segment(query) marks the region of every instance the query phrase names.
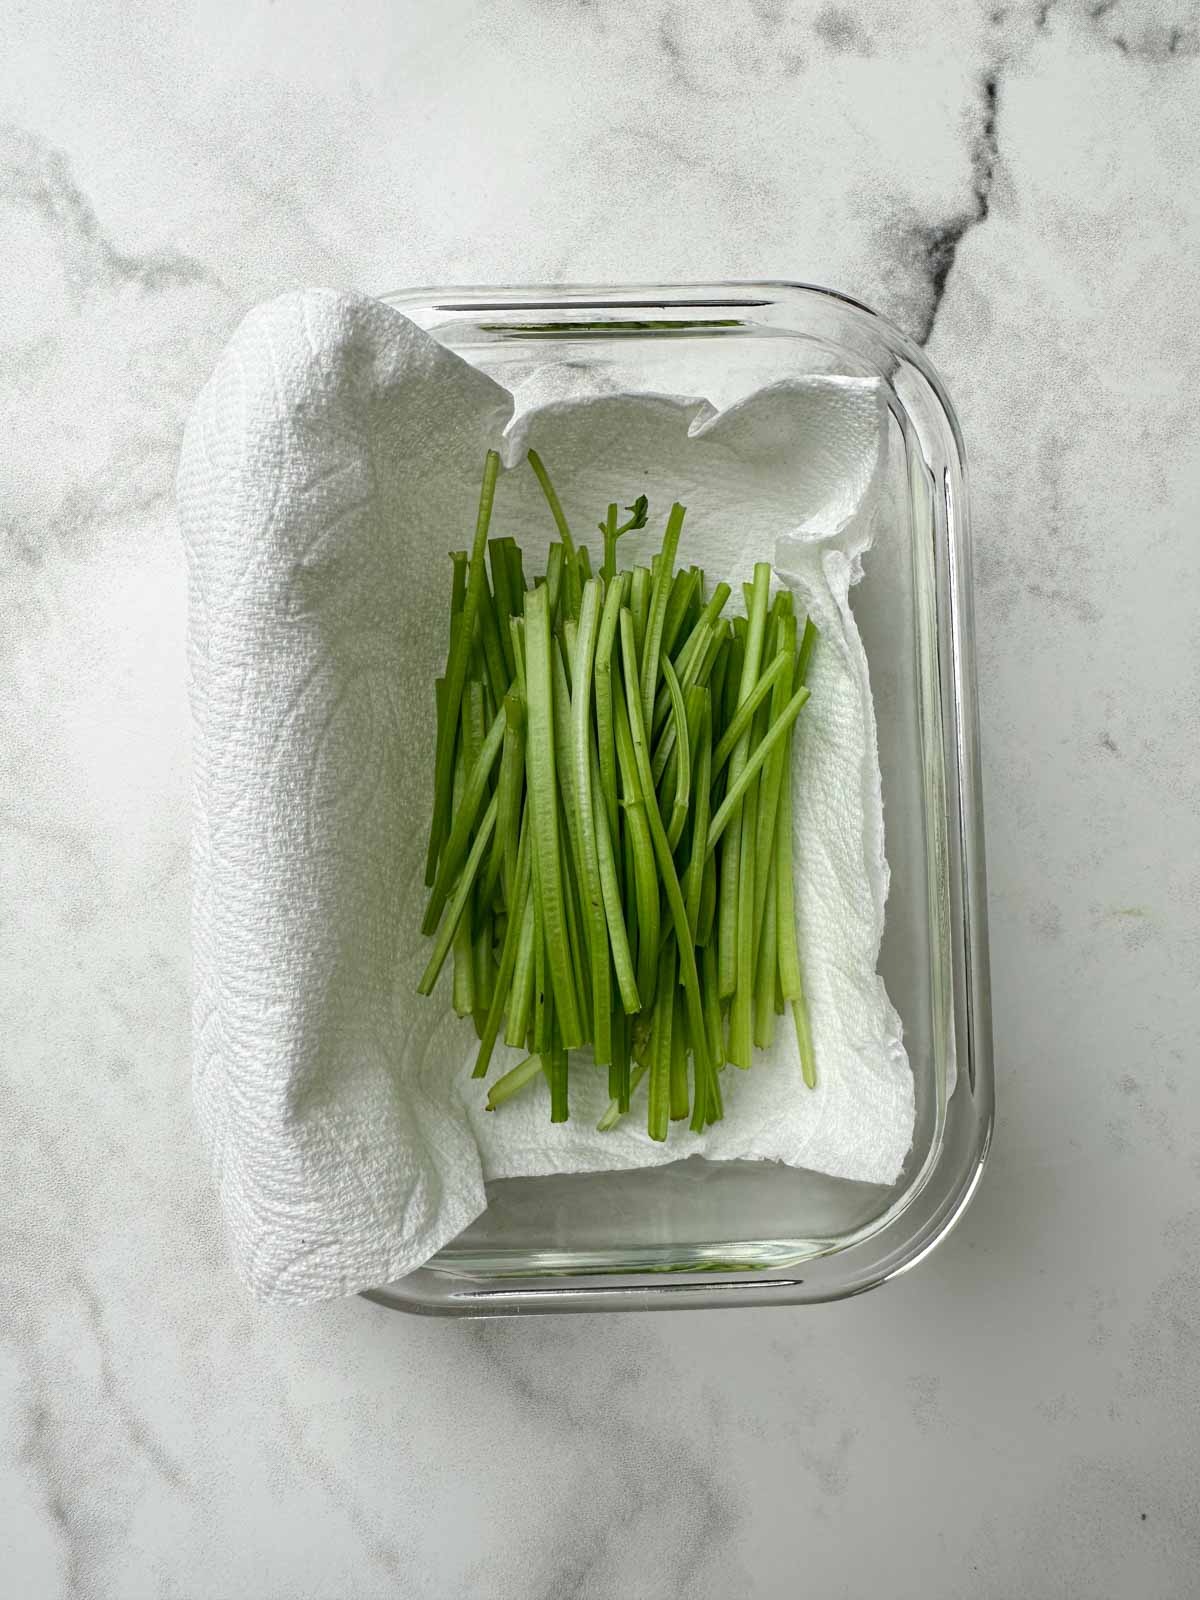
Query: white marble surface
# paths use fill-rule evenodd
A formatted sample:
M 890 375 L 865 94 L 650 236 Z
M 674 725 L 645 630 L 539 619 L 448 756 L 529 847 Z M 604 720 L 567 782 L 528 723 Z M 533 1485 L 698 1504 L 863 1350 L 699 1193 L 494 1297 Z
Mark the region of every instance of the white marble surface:
M 353 1600 L 415 1596 L 531 1600 L 663 1597 L 1181 1597 L 1195 1594 L 1200 1553 L 1200 827 L 1196 392 L 1200 379 L 1200 17 L 1194 0 L 890 5 L 364 0 L 352 8 L 249 0 L 46 0 L 5 9 L 0 97 L 0 660 L 0 1104 L 4 1181 L 0 1369 L 0 1591 L 14 1600 Z M 924 337 L 959 404 L 973 465 L 999 1109 L 995 1158 L 971 1213 L 935 1257 L 884 1292 L 832 1308 L 474 1325 L 425 1323 L 354 1302 L 298 1313 L 257 1310 L 232 1279 L 190 1124 L 187 1075 L 187 769 L 182 564 L 169 495 L 181 421 L 220 344 L 245 306 L 286 285 L 715 276 L 801 277 L 846 288 Z

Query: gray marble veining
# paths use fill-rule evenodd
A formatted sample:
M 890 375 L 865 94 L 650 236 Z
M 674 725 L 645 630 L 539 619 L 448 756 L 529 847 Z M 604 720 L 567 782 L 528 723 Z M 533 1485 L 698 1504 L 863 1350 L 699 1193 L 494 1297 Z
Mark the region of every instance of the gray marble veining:
M 357 7 L 47 1 L 6 15 L 0 130 L 0 663 L 0 1140 L 6 1173 L 0 1308 L 0 1571 L 12 1600 L 338 1600 L 459 1595 L 497 1600 L 758 1596 L 1189 1596 L 1200 1556 L 1200 1062 L 1200 756 L 1197 385 L 1200 381 L 1200 16 L 1193 0 L 1058 0 L 974 6 L 532 0 Z M 972 467 L 1000 1123 L 990 1173 L 965 1222 L 928 1263 L 881 1294 L 833 1308 L 460 1326 L 413 1322 L 358 1301 L 287 1315 L 256 1309 L 230 1276 L 188 1109 L 187 774 L 183 569 L 170 499 L 176 449 L 192 396 L 243 309 L 272 291 L 316 281 L 379 290 L 420 282 L 702 278 L 792 277 L 833 284 L 887 312 L 927 345 L 960 409 Z

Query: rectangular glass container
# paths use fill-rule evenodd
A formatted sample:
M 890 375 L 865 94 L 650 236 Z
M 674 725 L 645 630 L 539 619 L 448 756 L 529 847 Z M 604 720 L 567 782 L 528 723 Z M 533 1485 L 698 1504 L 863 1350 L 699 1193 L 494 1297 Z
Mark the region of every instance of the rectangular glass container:
M 687 1160 L 648 1170 L 501 1180 L 488 1185 L 487 1212 L 423 1268 L 369 1294 L 388 1307 L 426 1314 L 478 1315 L 820 1302 L 861 1292 L 915 1266 L 947 1232 L 968 1203 L 983 1170 L 993 1121 L 993 1081 L 966 479 L 961 433 L 943 385 L 921 350 L 878 314 L 836 292 L 803 284 L 741 283 L 685 286 L 452 289 L 403 292 L 383 297 L 446 346 L 518 393 L 523 379 L 557 364 L 574 395 L 624 391 L 707 396 L 720 405 L 778 379 L 830 374 L 879 379 L 887 401 L 887 473 L 874 542 L 851 600 L 869 662 L 877 720 L 891 886 L 879 967 L 900 1016 L 915 1081 L 916 1133 L 902 1176 L 891 1188 L 854 1182 L 770 1163 Z

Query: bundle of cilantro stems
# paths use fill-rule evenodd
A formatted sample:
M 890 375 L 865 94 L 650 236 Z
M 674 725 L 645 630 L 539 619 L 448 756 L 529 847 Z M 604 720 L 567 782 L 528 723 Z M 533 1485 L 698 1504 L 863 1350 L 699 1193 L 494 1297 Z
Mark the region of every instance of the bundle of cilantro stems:
M 512 538 L 488 539 L 500 462 L 488 452 L 472 552 L 454 552 L 446 674 L 438 680 L 435 791 L 426 873 L 430 894 L 422 931 L 436 940 L 418 992 L 430 995 L 448 956 L 452 956 L 454 1009 L 473 1018 L 480 1042 L 474 1077 L 486 1078 L 498 1038 L 528 1056 L 492 1084 L 486 1105 L 493 1110 L 544 1073 L 555 1123 L 569 1117 L 569 1053 L 589 1045 L 597 1068 L 607 1067 L 610 1104 L 598 1127 L 613 1128 L 648 1076 L 647 1132 L 662 1141 L 672 1120 L 688 1119 L 696 1132 L 722 1117 L 721 1073 L 727 1062 L 749 1069 L 754 1048 L 771 1044 L 776 1018 L 790 1005 L 806 1084 L 816 1080 L 796 939 L 792 863 L 792 728 L 809 694 L 804 681 L 817 630 L 807 619 L 800 640 L 790 592 L 770 596 L 770 566 L 759 562 L 744 589 L 746 616 L 722 617 L 732 589 L 722 580 L 710 594 L 702 570 L 675 566 L 685 507 L 672 505 L 659 551 L 648 564 L 617 570 L 617 540 L 647 525 L 647 502 L 640 496 L 625 521 L 608 505 L 598 574 L 586 547 L 576 542 L 542 461 L 528 452 L 557 530 L 544 575 L 527 587 L 520 549 Z

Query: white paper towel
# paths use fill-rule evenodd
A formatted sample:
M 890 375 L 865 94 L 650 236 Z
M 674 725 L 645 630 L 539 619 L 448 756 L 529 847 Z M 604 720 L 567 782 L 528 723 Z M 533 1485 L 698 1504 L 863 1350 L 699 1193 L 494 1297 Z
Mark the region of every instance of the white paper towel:
M 703 400 L 652 396 L 573 399 L 523 383 L 519 401 L 379 301 L 327 291 L 287 295 L 250 313 L 222 357 L 188 426 L 179 473 L 180 518 L 189 559 L 194 736 L 194 1075 L 196 1103 L 242 1274 L 260 1297 L 293 1303 L 347 1293 L 412 1271 L 483 1211 L 485 1178 L 659 1164 L 686 1155 L 771 1158 L 850 1178 L 892 1182 L 911 1142 L 914 1097 L 898 1019 L 875 972 L 887 887 L 874 722 L 865 659 L 847 599 L 869 539 L 884 436 L 880 396 L 872 384 L 829 377 L 773 386 L 719 413 Z M 817 1090 L 804 1089 L 789 1025 L 747 1073 L 726 1069 L 724 1121 L 700 1137 L 674 1127 L 666 1147 L 647 1140 L 635 1114 L 606 1136 L 593 1130 L 607 1099 L 604 1073 L 573 1057 L 570 1123 L 551 1126 L 542 1082 L 491 1115 L 470 1075 L 475 1035 L 450 1009 L 448 974 L 429 1001 L 414 994 L 429 948 L 419 932 L 434 733 L 432 684 L 446 653 L 450 549 L 470 544 L 484 450 L 502 438 L 506 466 L 518 466 L 530 441 L 544 454 L 578 537 L 585 538 L 610 499 L 651 498 L 650 550 L 673 498 L 689 505 L 679 557 L 737 585 L 767 555 L 822 628 L 796 741 L 797 915 L 819 1073 Z M 530 471 L 502 474 L 492 532 L 518 536 L 530 575 L 539 571 L 553 530 Z M 493 1076 L 518 1058 L 498 1047 Z M 632 565 L 638 535 L 628 535 L 621 556 Z

